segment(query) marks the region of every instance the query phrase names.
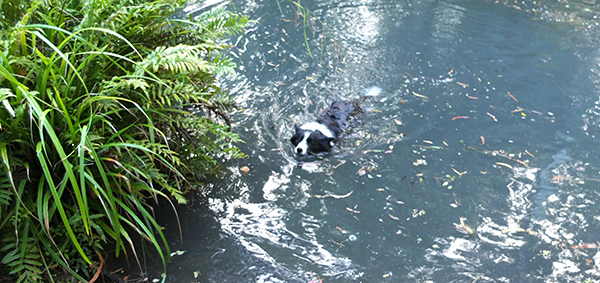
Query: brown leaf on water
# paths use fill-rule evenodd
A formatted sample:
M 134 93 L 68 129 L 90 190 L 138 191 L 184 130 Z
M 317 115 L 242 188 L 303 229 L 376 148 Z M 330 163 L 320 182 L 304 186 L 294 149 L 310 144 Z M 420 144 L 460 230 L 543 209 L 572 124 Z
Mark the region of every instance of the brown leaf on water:
M 594 249 L 598 248 L 598 244 L 594 243 L 586 243 L 582 244 L 576 245 L 569 247 L 572 249 Z
M 245 173 L 249 173 L 249 167 L 247 166 L 243 166 L 240 168 L 240 172 L 241 171 Z
M 535 156 L 526 150 L 525 149 L 525 153 L 526 153 L 532 157 L 536 157 Z
M 520 160 L 516 159 L 515 160 L 516 162 L 523 165 L 523 166 L 528 167 L 530 166 L 526 163 Z
M 360 211 L 352 209 L 347 207 L 346 209 L 351 212 L 359 214 L 357 213 L 360 213 Z
M 349 233 L 347 231 L 337 226 L 336 225 L 336 229 L 337 229 L 343 234 Z
M 467 173 L 467 171 L 461 172 L 460 172 L 454 168 L 451 168 L 454 172 L 460 176 L 462 176 Z

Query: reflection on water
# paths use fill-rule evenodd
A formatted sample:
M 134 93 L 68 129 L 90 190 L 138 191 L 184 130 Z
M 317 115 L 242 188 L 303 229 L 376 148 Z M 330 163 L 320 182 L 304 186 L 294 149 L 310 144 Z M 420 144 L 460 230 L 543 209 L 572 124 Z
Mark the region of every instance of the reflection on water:
M 233 114 L 234 128 L 247 143 L 239 145 L 250 158 L 226 163 L 225 179 L 215 185 L 208 201 L 187 212 L 189 230 L 184 235 L 184 246 L 174 248 L 188 251 L 170 264 L 167 282 L 325 282 L 584 282 L 600 281 L 600 254 L 597 247 L 599 230 L 600 168 L 596 137 L 600 129 L 598 48 L 596 16 L 600 10 L 593 5 L 537 2 L 469 1 L 341 1 L 302 2 L 310 11 L 312 24 L 304 33 L 303 17 L 291 2 L 272 2 L 234 1 L 238 11 L 261 21 L 232 42 L 240 49 L 234 55 L 240 65 L 240 75 L 229 82 L 241 110 Z M 289 142 L 294 123 L 308 122 L 333 101 L 355 99 L 374 86 L 381 88 L 381 94 L 365 103 L 365 120 L 346 136 L 331 155 L 297 160 Z M 461 216 L 474 233 L 454 228 Z M 249 168 L 248 174 L 239 170 L 243 165 Z

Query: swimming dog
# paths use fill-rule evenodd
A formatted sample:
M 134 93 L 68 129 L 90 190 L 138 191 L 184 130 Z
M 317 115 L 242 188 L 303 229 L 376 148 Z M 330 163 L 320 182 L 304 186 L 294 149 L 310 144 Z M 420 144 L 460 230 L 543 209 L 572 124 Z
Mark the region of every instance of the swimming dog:
M 339 101 L 333 102 L 329 108 L 324 111 L 317 117 L 316 121 L 307 123 L 301 126 L 294 124 L 295 132 L 290 140 L 294 147 L 294 151 L 297 155 L 302 156 L 313 154 L 317 154 L 330 151 L 338 140 L 348 129 L 353 117 L 363 112 L 360 106 L 364 101 L 371 97 L 376 95 L 380 92 L 379 88 L 374 87 L 370 89 L 367 95 L 352 101 Z

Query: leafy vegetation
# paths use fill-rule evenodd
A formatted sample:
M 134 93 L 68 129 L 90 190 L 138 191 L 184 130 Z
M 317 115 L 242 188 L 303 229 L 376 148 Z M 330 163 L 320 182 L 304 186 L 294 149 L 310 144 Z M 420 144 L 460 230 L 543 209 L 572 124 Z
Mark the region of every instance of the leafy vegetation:
M 224 41 L 226 37 L 240 32 L 249 20 L 219 7 L 194 18 L 177 19 L 173 16 L 188 2 L 181 0 L 142 1 L 138 0 L 1 0 L 0 20 L 0 162 L 0 270 L 6 270 L 20 282 L 56 281 L 59 274 L 66 270 L 74 281 L 95 280 L 102 269 L 104 248 L 110 245 L 116 256 L 126 253 L 138 258 L 139 253 L 134 244 L 137 235 L 156 249 L 166 265 L 170 254 L 168 244 L 153 214 L 150 204 L 159 198 L 185 203 L 183 194 L 206 176 L 215 173 L 219 158 L 238 158 L 244 155 L 232 144 L 240 141 L 238 135 L 230 132 L 227 113 L 233 106 L 232 100 L 216 79 L 218 74 L 234 74 L 234 63 L 222 53 L 229 47 Z

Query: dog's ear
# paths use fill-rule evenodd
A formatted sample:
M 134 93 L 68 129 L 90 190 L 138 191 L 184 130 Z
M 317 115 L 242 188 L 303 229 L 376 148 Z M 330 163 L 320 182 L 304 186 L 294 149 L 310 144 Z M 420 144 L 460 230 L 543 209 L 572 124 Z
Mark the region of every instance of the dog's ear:
M 295 124 L 295 132 L 290 139 L 290 142 L 295 146 L 297 146 L 300 142 L 302 137 L 302 133 L 303 131 L 299 126 Z

